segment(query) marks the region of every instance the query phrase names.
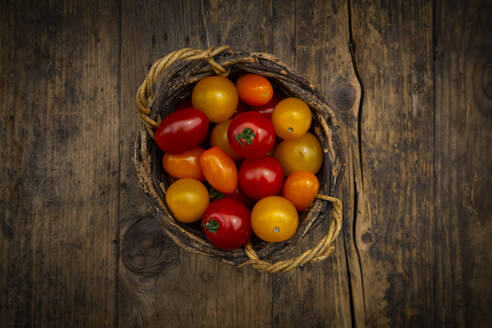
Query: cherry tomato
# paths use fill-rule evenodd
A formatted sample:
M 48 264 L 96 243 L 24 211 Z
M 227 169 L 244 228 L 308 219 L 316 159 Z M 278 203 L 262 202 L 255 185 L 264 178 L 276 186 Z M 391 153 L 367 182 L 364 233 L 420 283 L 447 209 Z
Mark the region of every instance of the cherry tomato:
M 319 170 L 321 168 L 323 159 L 322 148 L 317 138 L 312 133 L 306 133 L 306 134 L 297 139 L 289 140 L 285 140 L 278 144 L 273 155 L 281 164 L 286 175 L 289 175 L 295 171 L 308 171 L 316 174 Z
M 247 74 L 242 76 L 237 80 L 236 84 L 240 100 L 247 104 L 253 106 L 262 106 L 268 103 L 271 99 L 273 95 L 273 89 L 271 83 L 264 77 L 260 75 L 256 74 Z
M 277 194 L 281 191 L 284 175 L 284 173 L 281 165 L 276 159 L 270 156 L 266 156 L 258 159 L 248 159 L 244 161 L 239 170 L 239 184 L 242 191 L 249 197 L 258 200 L 265 197 Z
M 312 117 L 310 109 L 305 102 L 297 98 L 286 98 L 276 105 L 271 118 L 276 133 L 280 138 L 288 140 L 299 138 L 307 132 L 311 124 Z
M 224 198 L 215 201 L 210 204 L 203 215 L 202 220 L 202 225 L 203 231 L 209 241 L 217 247 L 226 250 L 230 250 L 239 248 L 246 244 L 252 234 L 250 211 L 240 202 L 231 198 Z
M 162 162 L 163 166 L 167 173 L 176 178 L 192 178 L 200 180 L 204 180 L 205 179 L 201 171 L 199 160 L 199 156 L 206 150 L 198 147 L 191 150 L 186 151 L 180 154 L 173 154 L 165 153 Z
M 194 108 L 187 108 L 170 114 L 163 119 L 155 133 L 155 140 L 160 149 L 167 153 L 176 154 L 182 153 L 198 146 L 206 137 L 208 132 L 209 122 L 205 114 L 198 109 Z
M 226 193 L 232 192 L 237 188 L 238 176 L 237 168 L 232 158 L 228 155 L 219 147 L 212 147 L 201 154 L 199 160 L 201 169 L 206 179 L 212 187 L 221 192 Z
M 191 108 L 193 107 L 191 99 L 184 99 L 177 104 L 175 108 L 175 111 L 181 110 L 182 109 Z
M 279 242 L 284 241 L 292 237 L 296 232 L 298 225 L 298 214 L 293 204 L 288 200 L 279 196 L 269 196 L 259 201 L 253 208 L 251 216 L 251 223 L 253 231 L 260 239 L 269 242 Z
M 223 150 L 232 158 L 236 160 L 240 158 L 235 152 L 230 145 L 228 139 L 228 134 L 227 136 L 229 125 L 230 127 L 231 120 L 228 120 L 217 124 L 213 129 L 210 135 L 210 145 L 219 147 Z
M 284 98 L 277 93 L 274 93 L 274 94 L 271 100 L 265 105 L 258 107 L 253 107 L 252 109 L 259 113 L 266 118 L 271 119 L 272 114 L 276 105 Z
M 319 188 L 319 182 L 317 178 L 313 173 L 306 171 L 296 171 L 287 177 L 287 178 L 282 189 L 282 195 L 291 202 L 296 208 L 299 211 L 309 208 L 312 204 L 318 192 Z
M 230 118 L 233 114 L 238 104 L 238 96 L 237 91 L 233 83 L 227 78 L 220 76 L 210 76 L 204 78 L 197 83 L 192 92 L 192 100 L 193 106 L 203 111 L 211 122 L 222 122 Z
M 205 186 L 199 181 L 195 179 L 184 178 L 176 181 L 168 187 L 165 197 L 167 205 L 173 214 L 176 220 L 186 223 L 190 223 L 199 220 L 209 204 L 209 195 Z
M 275 135 L 272 122 L 256 112 L 252 111 L 248 111 L 239 114 L 233 118 L 228 130 L 228 137 L 229 143 L 233 150 L 240 156 L 246 158 L 258 158 L 263 156 L 272 149 L 275 141 Z
M 241 190 L 239 187 L 235 189 L 236 190 L 230 193 L 223 193 L 219 191 L 218 191 L 212 187 L 209 191 L 210 199 L 212 200 L 216 200 L 224 198 L 231 198 L 235 199 L 239 201 L 249 208 L 253 206 L 253 200 L 245 195 Z

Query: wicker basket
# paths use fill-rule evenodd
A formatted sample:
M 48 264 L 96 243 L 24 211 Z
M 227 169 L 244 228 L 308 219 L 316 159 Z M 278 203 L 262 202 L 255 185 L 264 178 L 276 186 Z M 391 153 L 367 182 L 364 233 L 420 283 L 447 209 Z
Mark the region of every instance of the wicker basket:
M 342 177 L 345 165 L 340 138 L 340 132 L 333 111 L 312 84 L 296 74 L 272 54 L 257 53 L 233 49 L 224 46 L 219 48 L 204 50 L 182 49 L 169 54 L 155 62 L 137 93 L 138 113 L 144 124 L 136 137 L 134 159 L 140 184 L 149 197 L 166 233 L 182 248 L 190 252 L 218 258 L 227 263 L 239 266 L 252 265 L 260 271 L 272 273 L 286 271 L 309 262 L 317 262 L 326 259 L 334 250 L 333 242 L 339 234 L 342 223 L 342 207 L 339 199 L 329 196 L 334 194 Z M 184 98 L 189 96 L 195 83 L 207 76 L 216 74 L 234 76 L 246 72 L 256 73 L 267 77 L 275 87 L 283 91 L 286 95 L 302 99 L 308 104 L 313 112 L 313 131 L 322 144 L 324 152 L 323 166 L 318 175 L 320 183 L 320 193 L 311 208 L 300 214 L 298 232 L 286 242 L 274 243 L 264 242 L 254 237 L 243 249 L 225 251 L 218 249 L 207 241 L 198 223 L 194 225 L 183 224 L 175 220 L 165 204 L 165 195 L 166 189 L 172 181 L 163 169 L 161 163 L 162 153 L 153 140 L 153 132 L 158 126 L 161 119 L 173 111 L 175 105 Z M 329 230 L 316 246 L 296 257 L 285 259 L 287 253 L 310 231 L 322 221 L 330 218 L 327 214 L 329 208 L 333 208 Z

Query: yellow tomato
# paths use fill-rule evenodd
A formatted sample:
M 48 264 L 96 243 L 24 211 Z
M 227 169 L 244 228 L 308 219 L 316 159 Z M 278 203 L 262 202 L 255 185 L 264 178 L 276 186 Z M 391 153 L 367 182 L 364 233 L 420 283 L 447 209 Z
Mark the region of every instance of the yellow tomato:
M 173 214 L 176 220 L 186 223 L 190 223 L 199 220 L 209 204 L 209 195 L 205 186 L 199 181 L 195 179 L 184 178 L 176 181 L 167 189 L 166 195 L 166 203 Z
M 323 154 L 321 145 L 317 138 L 312 133 L 306 133 L 306 134 L 296 139 L 282 141 L 275 150 L 274 156 L 281 164 L 286 175 L 289 175 L 296 171 L 308 171 L 316 174 L 322 166 L 323 158 Z
M 206 115 L 211 122 L 222 122 L 230 118 L 233 114 L 238 104 L 238 94 L 235 85 L 227 78 L 220 76 L 210 76 L 204 78 L 197 83 L 192 92 L 192 103 L 194 107 L 199 109 L 206 114 Z
M 240 159 L 240 156 L 236 154 L 236 153 L 232 148 L 229 143 L 228 138 L 228 134 L 227 136 L 229 126 L 232 120 L 228 120 L 217 124 L 212 131 L 210 137 L 210 145 L 219 147 L 230 156 L 234 160 Z
M 286 98 L 276 105 L 272 114 L 272 122 L 276 133 L 280 138 L 288 140 L 298 138 L 305 134 L 310 127 L 312 119 L 311 111 L 305 102 L 297 98 Z
M 264 198 L 257 202 L 252 211 L 251 218 L 252 229 L 257 236 L 263 240 L 269 242 L 279 242 L 284 241 L 292 237 L 296 232 L 298 225 L 298 214 L 296 209 L 292 203 L 285 198 L 278 196 L 270 196 Z

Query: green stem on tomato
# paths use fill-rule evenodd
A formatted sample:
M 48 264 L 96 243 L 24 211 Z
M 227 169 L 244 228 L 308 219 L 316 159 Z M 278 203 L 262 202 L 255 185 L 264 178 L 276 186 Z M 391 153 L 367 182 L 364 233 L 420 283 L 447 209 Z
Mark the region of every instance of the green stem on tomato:
M 218 221 L 214 219 L 211 220 L 205 223 L 205 227 L 209 232 L 216 233 L 220 227 L 220 225 Z
M 247 145 L 251 145 L 256 134 L 251 128 L 244 128 L 244 130 L 239 134 L 235 135 L 235 139 L 243 148 L 246 147 L 241 141 L 240 139 L 242 139 Z

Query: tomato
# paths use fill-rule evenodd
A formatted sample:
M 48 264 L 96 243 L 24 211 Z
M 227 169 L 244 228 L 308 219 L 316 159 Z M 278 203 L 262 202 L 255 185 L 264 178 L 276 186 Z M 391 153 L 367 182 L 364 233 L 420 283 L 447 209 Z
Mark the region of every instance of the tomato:
M 196 84 L 192 92 L 192 100 L 193 106 L 203 111 L 210 121 L 218 123 L 229 119 L 233 114 L 238 104 L 238 93 L 233 83 L 227 78 L 220 76 L 210 76 L 202 79 Z
M 236 82 L 236 84 L 240 100 L 247 104 L 253 106 L 262 106 L 268 103 L 271 99 L 273 95 L 273 89 L 271 83 L 264 77 L 260 75 L 256 74 L 247 74 L 240 77 Z
M 272 114 L 276 105 L 284 98 L 277 93 L 274 93 L 274 94 L 270 101 L 265 105 L 258 107 L 253 107 L 252 109 L 259 113 L 266 118 L 271 119 Z
M 258 158 L 263 156 L 272 149 L 275 141 L 275 133 L 271 121 L 265 118 L 257 112 L 252 111 L 248 111 L 239 114 L 233 118 L 228 129 L 228 137 L 229 143 L 233 150 L 240 156 L 246 158 Z
M 285 140 L 278 144 L 273 155 L 281 164 L 286 175 L 289 175 L 295 171 L 308 171 L 316 174 L 322 166 L 323 157 L 322 148 L 317 138 L 312 133 L 307 133 L 299 138 L 291 140 Z
M 191 99 L 185 99 L 181 101 L 175 106 L 175 111 L 181 110 L 182 109 L 191 108 L 193 107 Z
M 271 118 L 276 133 L 280 138 L 289 140 L 298 138 L 305 134 L 310 127 L 312 118 L 311 111 L 305 102 L 297 98 L 286 98 L 276 105 Z
M 296 232 L 298 225 L 298 214 L 293 204 L 285 198 L 278 196 L 269 196 L 259 201 L 253 208 L 251 216 L 251 223 L 253 231 L 260 239 L 269 242 L 277 242 L 284 241 L 292 237 Z
M 314 200 L 319 189 L 319 182 L 317 178 L 313 173 L 306 171 L 296 171 L 288 176 L 286 180 L 282 189 L 282 195 L 291 202 L 299 212 L 310 207 Z
M 162 162 L 163 166 L 167 173 L 176 178 L 192 178 L 200 180 L 204 180 L 205 179 L 201 171 L 199 161 L 199 157 L 204 151 L 204 149 L 198 147 L 191 150 L 186 151 L 180 154 L 175 154 L 177 155 L 166 153 L 164 154 Z
M 217 247 L 226 250 L 230 250 L 239 248 L 247 243 L 251 236 L 252 232 L 250 217 L 250 211 L 240 202 L 231 198 L 225 198 L 214 201 L 210 204 L 203 215 L 202 220 L 202 225 L 203 231 L 209 241 Z
M 201 169 L 206 179 L 212 187 L 223 193 L 228 193 L 232 192 L 237 188 L 238 176 L 237 168 L 232 158 L 228 155 L 219 147 L 212 147 L 201 154 L 199 160 Z
M 227 136 L 229 125 L 230 127 L 231 120 L 228 120 L 217 124 L 213 129 L 210 135 L 210 145 L 219 147 L 223 150 L 232 158 L 236 160 L 240 158 L 235 152 L 230 145 L 228 139 L 228 134 Z
M 270 156 L 266 156 L 258 159 L 248 159 L 244 161 L 239 170 L 239 184 L 242 191 L 249 197 L 257 200 L 269 196 L 274 195 L 279 193 L 282 187 L 284 173 L 281 165 L 276 159 Z
M 195 179 L 184 178 L 176 181 L 170 185 L 166 192 L 166 203 L 173 214 L 176 220 L 186 223 L 190 223 L 199 220 L 209 204 L 209 196 L 206 187 L 199 181 Z
M 194 108 L 187 108 L 172 113 L 165 117 L 160 124 L 155 133 L 155 140 L 160 149 L 168 153 L 175 154 L 179 154 L 198 146 L 206 137 L 208 132 L 209 122 L 205 114 L 198 109 Z

